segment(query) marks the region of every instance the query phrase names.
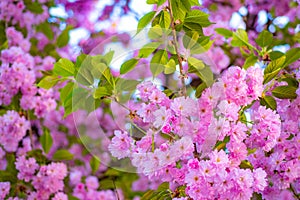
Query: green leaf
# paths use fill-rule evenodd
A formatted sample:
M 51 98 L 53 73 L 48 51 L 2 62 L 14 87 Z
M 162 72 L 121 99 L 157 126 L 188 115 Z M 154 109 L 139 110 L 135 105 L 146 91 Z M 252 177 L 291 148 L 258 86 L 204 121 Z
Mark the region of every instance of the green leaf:
M 194 31 L 190 32 L 188 32 L 184 35 L 182 41 L 183 39 L 183 45 L 186 49 L 190 49 L 197 45 L 200 45 L 196 42 L 198 42 L 199 36 L 198 32 Z
M 40 4 L 37 2 L 24 1 L 25 6 L 27 10 L 31 11 L 33 13 L 38 14 L 42 14 L 43 12 L 42 4 Z
M 171 21 L 170 15 L 169 12 L 165 11 L 163 11 L 161 21 L 160 19 L 160 24 L 162 28 L 168 29 L 170 27 Z
M 152 196 L 153 198 L 154 192 L 153 190 L 150 190 L 146 192 L 141 198 L 141 200 L 151 200 Z
M 260 104 L 266 106 L 267 108 L 271 108 L 272 110 L 276 110 L 277 108 L 277 103 L 275 99 L 271 96 L 266 96 L 262 98 L 261 97 Z
M 165 191 L 169 189 L 169 183 L 168 182 L 164 182 L 158 186 L 157 191 Z
M 161 38 L 162 34 L 163 36 L 163 31 L 161 27 L 158 25 L 153 26 L 155 27 L 150 28 L 149 32 L 148 30 L 148 35 L 149 39 L 156 39 Z
M 157 4 L 158 0 L 147 0 L 146 3 L 149 4 Z
M 288 86 L 279 86 L 275 88 L 272 92 L 273 95 L 278 98 L 283 99 L 293 99 L 297 98 L 297 96 L 296 92 L 297 88 L 296 87 Z
M 271 59 L 271 60 L 275 60 L 283 56 L 285 54 L 279 51 L 273 51 L 269 53 L 269 55 Z
M 36 150 L 32 150 L 28 152 L 27 151 L 27 156 L 30 157 L 32 157 L 36 159 L 37 163 L 41 165 L 42 164 L 46 164 L 48 161 L 46 157 L 43 153 L 41 149 L 34 149 Z
M 198 86 L 197 86 L 195 94 L 196 98 L 200 98 L 202 94 L 202 93 L 207 87 L 207 85 L 203 82 Z
M 93 155 L 90 161 L 90 166 L 92 170 L 92 173 L 95 174 L 99 168 L 100 164 L 100 159 L 98 157 L 94 156 Z
M 140 81 L 132 79 L 125 79 L 121 78 L 117 80 L 116 87 L 118 91 L 132 91 L 136 89 L 136 87 L 140 82 Z
M 0 182 L 7 182 L 7 181 L 12 183 L 16 183 L 18 179 L 17 178 L 13 173 L 6 171 L 1 171 L 0 169 Z
M 77 81 L 82 84 L 88 86 L 93 85 L 94 81 L 93 75 L 92 75 L 91 71 L 87 68 L 81 68 L 78 73 L 76 77 L 76 81 Z
M 69 26 L 65 28 L 58 37 L 56 43 L 59 48 L 61 48 L 67 45 L 68 43 L 70 38 L 69 33 L 69 32 L 72 28 L 73 27 Z
M 241 169 L 251 169 L 252 171 L 253 167 L 252 164 L 248 161 L 247 160 L 243 160 L 239 166 Z
M 265 68 L 264 73 L 264 79 L 263 84 L 265 84 L 272 80 L 276 75 L 277 77 L 277 75 L 282 68 L 282 67 L 285 62 L 286 58 L 287 57 L 283 56 L 279 58 L 270 62 L 268 66 Z
M 80 200 L 78 198 L 70 194 L 68 194 L 68 200 Z
M 191 5 L 189 1 L 190 0 L 185 0 L 180 2 L 183 4 L 184 8 L 185 11 L 188 12 L 191 10 Z
M 76 81 L 80 83 L 81 84 L 88 86 L 93 85 L 94 82 L 94 78 L 92 72 L 95 67 L 92 63 L 92 57 L 90 56 L 82 56 L 82 57 L 79 61 L 77 58 L 78 64 L 78 66 L 76 62 L 76 68 L 78 71 L 76 78 Z M 100 74 L 102 73 L 100 72 L 99 72 Z
M 153 77 L 155 77 L 160 74 L 160 73 L 164 71 L 164 65 L 167 64 L 168 60 L 168 56 L 166 51 L 164 50 L 160 50 L 156 52 L 152 58 L 150 64 L 150 69 L 153 75 Z
M 74 155 L 69 152 L 70 151 L 63 149 L 59 149 L 61 150 L 58 150 L 54 153 L 53 158 L 56 161 L 68 160 L 72 160 L 74 156 Z
M 69 82 L 68 84 L 64 86 L 65 87 L 61 89 L 60 94 L 60 99 L 62 103 L 63 101 L 63 105 L 66 99 L 72 92 L 74 85 L 74 83 L 73 82 Z
M 200 75 L 200 77 L 205 84 L 209 87 L 213 84 L 214 80 L 213 79 L 213 74 L 209 66 L 207 66 L 201 70 L 198 71 Z
M 38 84 L 37 86 L 45 89 L 49 89 L 53 87 L 53 86 L 57 84 L 57 83 L 60 79 L 59 77 L 55 76 L 45 76 Z
M 299 87 L 299 83 L 296 78 L 290 77 L 285 77 L 287 78 L 283 78 L 278 81 L 283 81 L 287 82 L 289 86 L 297 87 L 298 88 Z
M 163 10 L 153 19 L 152 23 L 152 27 L 153 27 L 157 25 L 158 25 L 162 28 L 164 29 L 168 29 L 170 26 L 171 20 L 169 12 L 168 12 L 164 10 Z
M 211 37 L 207 36 L 203 36 L 199 38 L 197 42 L 198 42 L 197 44 L 192 47 L 191 46 L 190 53 L 193 54 L 201 54 L 209 50 L 214 41 L 209 38 Z
M 273 34 L 268 31 L 264 30 L 258 35 L 258 39 L 257 37 L 256 42 L 260 47 L 265 47 L 270 45 L 272 43 L 273 39 Z
M 98 63 L 92 70 L 92 76 L 97 79 L 102 79 L 100 80 L 105 81 L 110 84 L 110 87 L 111 85 L 113 89 L 115 86 L 115 81 L 113 76 L 112 75 L 109 67 L 103 63 Z
M 17 182 L 16 177 L 17 178 L 18 171 L 17 171 L 15 163 L 16 159 L 15 155 L 11 153 L 6 153 L 6 154 L 5 158 L 7 162 L 6 171 L 8 172 L 16 178 L 14 178 L 10 180 L 11 183 L 15 183 Z
M 244 69 L 248 69 L 249 67 L 254 66 L 257 61 L 258 61 L 258 58 L 256 56 L 252 55 L 250 55 L 245 61 L 244 65 L 243 66 Z
M 111 62 L 113 58 L 115 52 L 112 50 L 111 50 L 103 56 L 103 58 L 105 62 L 106 65 L 110 65 Z
M 137 65 L 138 61 L 138 59 L 132 58 L 132 59 L 125 61 L 121 66 L 120 70 L 120 74 L 124 74 L 132 70 Z
M 156 13 L 156 11 L 152 11 L 148 13 L 141 18 L 138 23 L 137 30 L 138 28 L 137 33 L 138 33 L 150 23 Z
M 199 0 L 189 0 L 191 4 L 191 6 L 200 6 Z
M 68 97 L 68 101 L 72 101 L 70 102 L 71 106 L 71 112 L 74 112 L 80 109 L 82 109 L 86 110 L 86 104 L 88 97 L 90 97 L 91 96 L 93 98 L 91 94 L 90 95 L 89 91 L 84 88 L 78 87 L 79 88 L 74 88 L 70 97 L 69 99 Z
M 159 6 L 163 4 L 163 2 L 164 4 L 166 0 L 158 0 L 157 2 L 157 6 Z
M 184 21 L 185 15 L 187 14 L 185 13 L 189 11 L 188 9 L 187 11 L 183 4 L 181 0 L 170 0 L 171 6 L 171 8 L 173 12 L 174 21 L 175 21 L 179 19 L 182 21 Z
M 94 93 L 93 96 L 95 99 L 99 99 L 103 97 L 110 96 L 112 93 L 112 91 L 108 89 L 108 88 L 104 86 L 101 86 L 97 88 Z
M 210 68 L 210 67 L 205 65 L 205 67 L 204 68 L 199 70 L 197 69 L 192 65 L 190 65 L 188 71 L 190 73 L 194 73 L 198 75 L 205 84 L 209 87 L 213 84 L 214 80 L 213 78 L 213 74 Z
M 53 40 L 54 36 L 54 34 L 52 30 L 49 22 L 45 22 L 40 24 L 36 27 L 37 31 L 38 31 L 43 33 L 49 40 Z
M 87 56 L 86 54 L 82 54 L 78 56 L 76 60 L 75 67 L 76 70 L 78 71 L 81 67 L 82 63 L 86 61 L 84 60 L 88 57 Z
M 238 29 L 237 31 L 233 33 L 233 38 L 231 42 L 232 46 L 239 47 L 245 46 L 250 47 L 252 46 L 249 43 L 249 41 L 248 36 L 246 31 L 242 29 Z
M 64 77 L 73 76 L 75 72 L 75 68 L 73 62 L 72 62 L 69 60 L 65 58 L 61 58 L 59 61 L 54 64 L 54 68 L 53 70 L 54 74 Z
M 205 63 L 204 65 L 203 61 L 193 57 L 189 57 L 188 59 L 188 63 L 196 68 L 198 71 L 204 69 L 205 67 Z
M 175 72 L 176 70 L 176 64 L 174 60 L 172 59 L 171 58 L 165 66 L 164 71 L 165 74 L 170 74 Z
M 300 48 L 294 48 L 290 49 L 290 50 L 286 52 L 286 60 L 284 66 L 287 66 L 300 59 Z
M 198 35 L 203 35 L 203 30 L 202 26 L 197 23 L 191 22 L 184 22 L 183 27 L 183 28 L 185 32 L 196 31 L 200 34 Z
M 202 27 L 207 27 L 212 24 L 209 20 L 209 15 L 206 13 L 202 11 L 198 10 L 191 10 L 193 11 L 187 12 L 187 14 L 184 20 L 184 24 L 190 23 L 194 23 L 200 25 Z
M 138 57 L 142 58 L 146 58 L 158 48 L 161 44 L 160 42 L 150 42 L 152 43 L 148 43 L 142 47 L 139 51 Z
M 229 38 L 232 37 L 233 34 L 232 31 L 229 30 L 225 28 L 215 28 L 216 33 L 217 33 L 225 37 L 225 38 Z
M 39 138 L 41 139 L 39 139 L 43 149 L 46 154 L 48 153 L 51 148 L 52 144 L 53 144 L 53 140 L 51 135 L 48 129 L 45 128 L 44 131 L 43 135 Z
M 5 46 L 7 49 L 8 45 L 8 42 L 6 38 L 6 22 L 4 20 L 0 20 L 0 44 L 1 48 L 0 50 L 4 49 Z

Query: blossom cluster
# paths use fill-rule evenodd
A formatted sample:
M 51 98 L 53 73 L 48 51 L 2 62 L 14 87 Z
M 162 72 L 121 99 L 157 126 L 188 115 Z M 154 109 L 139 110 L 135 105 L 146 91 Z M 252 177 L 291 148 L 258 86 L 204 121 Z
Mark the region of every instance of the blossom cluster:
M 269 181 L 277 176 L 278 170 L 272 171 L 271 162 L 267 166 L 265 160 L 277 155 L 271 153 L 281 146 L 282 142 L 288 143 L 287 135 L 283 138 L 282 126 L 287 127 L 282 124 L 279 114 L 272 110 L 256 103 L 246 110 L 246 106 L 250 105 L 261 97 L 264 89 L 262 70 L 256 67 L 251 67 L 246 70 L 236 67 L 230 67 L 211 87 L 206 89 L 198 100 L 188 97 L 176 97 L 171 99 L 151 82 L 144 82 L 137 86 L 138 92 L 138 98 L 131 107 L 131 113 L 135 113 L 132 122 L 147 130 L 142 138 L 137 138 L 125 131 L 115 131 L 115 135 L 112 139 L 109 149 L 113 155 L 119 159 L 130 157 L 133 166 L 137 167 L 137 171 L 147 176 L 150 181 L 160 180 L 162 182 L 170 182 L 172 189 L 181 186 L 186 186 L 186 194 L 193 199 L 213 199 L 217 198 L 232 199 L 250 199 L 254 193 L 260 193 L 266 198 L 273 196 L 267 191 L 279 187 L 277 181 L 271 181 L 274 187 L 269 186 Z M 286 186 L 279 189 L 286 189 L 299 178 L 299 174 L 290 169 L 300 163 L 295 159 L 287 164 L 282 164 L 283 156 L 279 162 L 282 169 L 291 173 L 287 176 L 285 172 L 282 180 L 290 179 Z M 266 157 L 264 152 L 270 152 L 272 157 Z M 299 129 L 295 123 L 294 130 L 296 134 Z M 254 153 L 249 153 L 250 149 L 254 149 Z M 264 160 L 258 157 L 258 155 L 264 156 Z M 249 117 L 242 118 L 243 113 Z M 242 165 L 249 165 L 244 169 Z
M 6 151 L 10 152 L 14 152 L 17 150 L 18 146 L 20 139 L 21 141 L 26 134 L 26 133 L 30 128 L 30 122 L 26 120 L 24 116 L 21 117 L 16 111 L 8 111 L 5 115 L 1 116 L 0 117 L 0 138 L 1 144 Z
M 64 183 L 63 181 L 67 174 L 67 166 L 63 163 L 51 163 L 47 165 L 41 165 L 37 164 L 35 158 L 30 158 L 28 159 L 24 156 L 20 156 L 16 161 L 16 168 L 18 171 L 18 179 L 28 182 L 32 181 L 33 186 L 36 192 L 30 192 L 29 199 L 49 199 L 50 195 L 57 193 L 56 196 L 64 196 L 60 191 L 62 191 L 64 187 Z M 66 196 L 62 199 L 67 199 Z

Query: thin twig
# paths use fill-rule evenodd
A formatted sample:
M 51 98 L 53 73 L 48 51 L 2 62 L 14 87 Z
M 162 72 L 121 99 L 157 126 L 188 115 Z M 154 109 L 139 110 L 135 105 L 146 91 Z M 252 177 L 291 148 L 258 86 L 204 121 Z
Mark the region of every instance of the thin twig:
M 116 187 L 114 179 L 111 181 L 113 181 L 114 189 L 118 200 L 120 200 L 120 198 Z
M 299 200 L 300 200 L 299 194 L 296 193 L 292 185 L 290 183 L 290 188 L 294 196 Z
M 176 36 L 175 23 L 172 8 L 171 4 L 171 0 L 168 0 L 169 14 L 170 12 L 171 24 L 172 32 L 174 43 L 175 50 L 176 52 L 179 65 L 180 72 L 180 76 L 182 87 L 182 92 L 184 96 L 188 95 L 186 93 L 185 79 L 185 75 L 183 69 L 182 62 L 183 62 L 180 54 L 178 49 L 177 34 Z

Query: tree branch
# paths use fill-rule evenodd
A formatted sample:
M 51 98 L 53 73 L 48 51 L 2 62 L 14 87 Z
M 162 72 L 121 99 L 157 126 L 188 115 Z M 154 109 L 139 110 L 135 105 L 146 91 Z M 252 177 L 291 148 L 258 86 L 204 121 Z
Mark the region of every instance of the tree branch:
M 180 78 L 182 86 L 182 94 L 186 97 L 187 93 L 186 95 L 185 77 L 185 72 L 184 74 L 182 63 L 183 61 L 179 52 L 178 47 L 177 37 L 175 27 L 175 23 L 172 9 L 171 4 L 171 0 L 168 0 L 169 14 L 170 12 L 171 24 L 172 32 L 174 43 L 175 50 L 176 52 L 179 65 L 180 73 Z

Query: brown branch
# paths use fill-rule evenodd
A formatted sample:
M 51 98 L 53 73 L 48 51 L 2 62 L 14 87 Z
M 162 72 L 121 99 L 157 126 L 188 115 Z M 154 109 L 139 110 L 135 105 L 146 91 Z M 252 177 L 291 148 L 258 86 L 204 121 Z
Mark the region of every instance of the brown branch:
M 182 86 L 182 94 L 186 97 L 187 93 L 186 95 L 185 76 L 183 69 L 182 61 L 183 63 L 183 61 L 179 52 L 178 47 L 177 37 L 175 27 L 175 23 L 172 8 L 171 4 L 171 0 L 168 0 L 169 14 L 170 12 L 171 24 L 172 32 L 174 43 L 175 50 L 176 52 L 179 65 L 180 73 L 180 78 Z

